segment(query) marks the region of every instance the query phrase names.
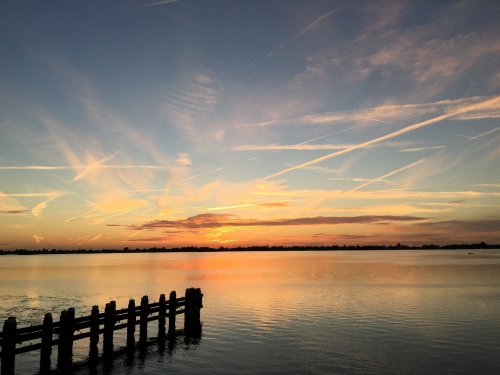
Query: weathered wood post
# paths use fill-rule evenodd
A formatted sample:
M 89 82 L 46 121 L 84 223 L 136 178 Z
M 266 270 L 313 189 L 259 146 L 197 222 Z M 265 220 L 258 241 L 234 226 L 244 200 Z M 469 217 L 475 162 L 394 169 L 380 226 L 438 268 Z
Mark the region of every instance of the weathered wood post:
M 58 371 L 62 373 L 68 369 L 71 363 L 71 361 L 68 350 L 68 339 L 70 328 L 70 321 L 69 314 L 68 310 L 63 310 L 60 315 L 60 319 L 58 343 L 58 359 L 57 363 Z M 67 362 L 69 358 L 69 363 Z
M 68 309 L 68 327 L 67 346 L 68 354 L 70 363 L 71 363 L 73 354 L 73 342 L 75 327 L 75 309 L 76 308 L 72 307 Z
M 148 296 L 143 296 L 141 299 L 140 320 L 140 342 L 146 342 L 147 340 L 147 324 L 148 324 L 147 320 L 149 313 L 149 307 Z
M 40 373 L 44 374 L 50 372 L 51 362 L 52 347 L 53 325 L 53 319 L 51 313 L 46 313 L 44 319 L 43 323 L 41 343 L 40 362 Z
M 89 356 L 92 358 L 96 358 L 98 354 L 99 331 L 99 308 L 96 304 L 92 308 L 91 312 L 90 335 L 90 347 Z
M 200 323 L 201 318 L 200 314 L 200 311 L 202 307 L 202 295 L 200 287 L 195 289 L 196 295 L 196 300 L 195 298 L 196 303 L 195 310 L 195 322 L 198 326 Z
M 5 322 L 3 328 L 2 358 L 1 359 L 1 374 L 6 375 L 14 374 L 15 364 L 15 356 L 16 336 L 17 322 L 15 317 L 9 317 Z
M 189 335 L 192 329 L 192 312 L 193 298 L 192 291 L 193 293 L 193 288 L 187 288 L 185 294 L 185 306 L 184 321 L 184 325 L 185 335 Z
M 165 336 L 166 313 L 166 303 L 165 294 L 161 294 L 160 297 L 159 301 L 158 322 L 158 337 L 161 338 Z
M 135 331 L 136 319 L 135 300 L 130 298 L 128 306 L 127 325 L 127 345 L 129 346 L 133 346 L 135 341 L 135 336 L 134 338 Z
M 171 293 L 170 291 L 169 302 L 169 327 L 168 332 L 169 338 L 173 338 L 175 335 L 175 330 L 176 312 L 177 304 L 176 291 L 172 291 Z
M 106 304 L 105 309 L 104 325 L 103 340 L 103 354 L 106 355 L 112 354 L 113 348 L 113 336 L 115 320 L 116 302 L 112 300 L 110 303 Z

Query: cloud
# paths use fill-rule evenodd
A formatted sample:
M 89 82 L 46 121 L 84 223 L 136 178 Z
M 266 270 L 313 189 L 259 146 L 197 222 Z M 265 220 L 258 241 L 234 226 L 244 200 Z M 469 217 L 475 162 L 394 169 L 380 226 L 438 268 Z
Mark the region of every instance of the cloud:
M 292 118 L 282 119 L 242 125 L 244 127 L 253 127 L 279 125 L 288 125 L 292 124 L 299 125 L 344 123 L 348 121 L 369 122 L 381 122 L 391 124 L 397 121 L 410 120 L 418 116 L 448 114 L 446 113 L 457 111 L 458 109 L 485 101 L 495 97 L 479 96 L 464 98 L 452 100 L 445 100 L 434 102 L 418 104 L 386 105 L 382 106 L 342 111 L 324 112 Z M 492 107 L 471 109 L 471 120 L 475 120 L 485 118 L 491 118 L 491 111 L 496 111 L 500 110 L 500 104 L 490 106 Z M 469 120 L 460 113 L 453 114 L 447 117 L 454 120 Z M 360 125 L 332 133 L 334 134 L 352 129 Z
M 239 205 L 229 206 L 210 208 L 206 209 L 209 211 L 224 210 L 239 208 L 258 207 L 286 207 L 293 206 L 290 204 L 286 202 L 288 201 L 281 201 L 279 202 L 275 202 L 253 203 L 243 204 Z
M 188 140 L 201 143 L 204 142 L 221 140 L 224 136 L 225 130 L 219 126 L 213 126 L 207 123 L 211 118 L 212 114 L 219 102 L 219 97 L 224 89 L 216 75 L 208 68 L 194 61 L 190 61 L 180 66 L 180 70 L 173 85 L 169 85 L 164 96 L 164 100 L 159 112 L 179 131 L 182 136 Z
M 381 176 L 368 181 L 363 184 L 362 184 L 344 192 L 345 191 L 342 192 L 338 195 L 334 197 L 329 198 L 325 200 L 316 206 L 315 208 L 317 208 L 326 203 L 338 197 L 343 194 L 347 194 L 354 191 L 358 190 L 371 184 L 376 182 L 385 180 L 386 178 L 405 170 L 415 166 L 423 162 L 425 160 L 423 159 L 422 159 L 418 161 L 410 164 Z
M 489 135 L 500 130 L 500 127 L 499 127 L 492 129 L 488 131 L 482 133 L 478 135 L 473 137 L 469 137 L 467 141 L 469 141 L 477 139 L 484 136 Z
M 324 216 L 287 219 L 266 220 L 250 219 L 244 220 L 235 215 L 229 214 L 200 214 L 195 216 L 180 220 L 168 221 L 170 220 L 158 220 L 140 225 L 130 225 L 128 228 L 137 230 L 163 228 L 192 229 L 203 229 L 227 227 L 252 227 L 275 226 L 300 226 L 323 225 L 356 224 L 369 224 L 382 221 L 387 222 L 410 222 L 426 220 L 426 218 L 410 216 L 365 216 L 343 217 L 322 217 Z
M 32 237 L 34 241 L 37 241 L 35 242 L 40 243 L 43 239 L 44 241 L 44 237 L 39 236 L 37 235 L 33 235 Z
M 53 197 L 47 200 L 40 203 L 34 207 L 31 211 L 32 213 L 35 217 L 39 217 L 44 209 L 47 207 L 47 203 L 54 200 L 58 197 L 59 197 L 66 194 L 63 193 L 56 193 Z
M 302 35 L 306 33 L 312 29 L 324 19 L 336 11 L 335 9 L 324 14 L 298 33 L 291 39 L 285 43 L 284 43 L 271 52 L 267 54 L 266 55 L 256 59 L 246 65 L 247 66 L 254 64 L 254 63 L 269 57 L 271 56 L 283 48 L 291 43 Z
M 442 115 L 423 121 L 414 124 L 386 135 L 371 140 L 324 156 L 296 166 L 288 168 L 265 177 L 264 180 L 275 177 L 288 172 L 329 159 L 336 156 L 342 155 L 351 151 L 384 141 L 412 131 L 444 120 L 459 114 L 466 113 L 474 110 L 500 106 L 500 96 L 498 96 L 476 103 L 460 107 L 452 111 Z
M 0 213 L 7 214 L 18 214 L 22 213 L 29 212 L 29 210 L 0 210 Z
M 70 181 L 73 182 L 81 179 L 91 172 L 94 169 L 98 166 L 114 158 L 118 153 L 118 151 L 113 154 L 109 156 L 90 164 L 81 172 Z
M 148 7 L 150 6 L 154 6 L 166 4 L 180 1 L 178 0 L 162 0 L 164 1 L 154 2 L 156 3 L 145 4 L 144 6 Z
M 444 146 L 433 146 L 429 147 L 411 148 L 404 149 L 400 149 L 399 152 L 417 152 L 427 150 L 442 149 L 446 147 Z
M 417 223 L 414 225 L 431 228 L 435 231 L 449 231 L 464 232 L 468 233 L 473 232 L 495 232 L 500 233 L 500 220 L 453 220 L 449 221 L 430 222 L 424 223 Z
M 273 151 L 284 150 L 332 150 L 345 149 L 354 146 L 352 145 L 344 145 L 324 144 L 320 144 L 312 145 L 308 144 L 292 145 L 280 145 L 272 144 L 263 146 L 255 145 L 244 145 L 231 147 L 231 150 L 236 151 L 258 151 L 269 150 Z
M 87 242 L 90 243 L 97 240 L 102 237 L 102 234 L 98 234 L 100 235 L 97 235 Z
M 226 166 L 222 167 L 221 167 L 214 170 L 198 174 L 182 180 L 178 181 L 179 182 L 184 182 L 198 177 L 204 175 L 216 172 L 224 169 L 228 167 Z

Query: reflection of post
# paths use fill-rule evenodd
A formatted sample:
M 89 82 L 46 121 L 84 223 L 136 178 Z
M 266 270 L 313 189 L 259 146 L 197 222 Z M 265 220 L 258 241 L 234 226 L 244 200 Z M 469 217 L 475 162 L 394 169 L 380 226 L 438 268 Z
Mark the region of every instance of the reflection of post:
M 5 322 L 3 328 L 3 336 L 1 364 L 1 374 L 5 374 L 7 375 L 14 374 L 15 362 L 16 331 L 17 327 L 16 317 L 9 317 Z
M 164 337 L 165 335 L 166 312 L 166 303 L 165 294 L 161 294 L 160 297 L 159 301 L 158 320 L 158 337 Z
M 99 307 L 96 305 L 94 305 L 91 310 L 90 341 L 90 349 L 89 356 L 92 358 L 96 358 L 98 353 L 99 331 Z
M 40 362 L 40 373 L 44 374 L 50 372 L 52 347 L 53 323 L 52 313 L 46 313 L 44 319 L 43 323 L 41 343 Z
M 175 335 L 175 330 L 176 310 L 177 306 L 176 295 L 176 291 L 172 291 L 170 294 L 169 299 L 169 327 L 168 332 L 169 338 L 173 338 Z
M 140 321 L 140 342 L 146 342 L 147 340 L 147 319 L 149 314 L 148 297 L 149 296 L 143 296 L 141 300 Z
M 127 345 L 129 346 L 133 346 L 135 341 L 135 336 L 134 338 L 135 330 L 136 319 L 135 300 L 130 298 L 128 307 L 127 324 Z

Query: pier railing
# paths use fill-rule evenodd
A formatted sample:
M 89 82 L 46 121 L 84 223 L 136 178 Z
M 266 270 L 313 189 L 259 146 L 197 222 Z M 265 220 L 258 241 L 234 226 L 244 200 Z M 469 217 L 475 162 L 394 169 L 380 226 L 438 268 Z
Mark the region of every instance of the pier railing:
M 115 301 L 108 302 L 103 313 L 99 312 L 99 306 L 93 306 L 89 316 L 75 317 L 75 308 L 70 308 L 61 312 L 59 321 L 54 321 L 51 313 L 45 314 L 43 324 L 29 327 L 17 328 L 16 317 L 9 317 L 4 323 L 3 330 L 0 334 L 1 358 L 1 375 L 14 374 L 15 355 L 40 349 L 40 373 L 50 373 L 51 363 L 52 346 L 58 345 L 57 367 L 59 371 L 71 367 L 73 350 L 73 341 L 90 338 L 89 353 L 89 358 L 96 358 L 98 354 L 99 334 L 103 336 L 103 356 L 110 356 L 113 352 L 113 331 L 127 328 L 127 346 L 133 346 L 135 342 L 135 326 L 139 324 L 139 343 L 147 341 L 148 322 L 158 320 L 158 338 L 174 339 L 176 326 L 176 315 L 184 314 L 184 333 L 188 336 L 197 333 L 200 329 L 200 310 L 203 306 L 202 301 L 203 294 L 200 289 L 188 288 L 184 297 L 177 298 L 175 290 L 171 292 L 168 301 L 162 293 L 158 302 L 149 303 L 148 296 L 143 296 L 139 306 L 135 306 L 135 300 L 131 299 L 127 307 L 117 310 Z M 40 339 L 39 343 L 17 347 L 16 344 Z M 165 326 L 168 317 L 168 334 Z M 86 332 L 76 333 L 86 329 Z

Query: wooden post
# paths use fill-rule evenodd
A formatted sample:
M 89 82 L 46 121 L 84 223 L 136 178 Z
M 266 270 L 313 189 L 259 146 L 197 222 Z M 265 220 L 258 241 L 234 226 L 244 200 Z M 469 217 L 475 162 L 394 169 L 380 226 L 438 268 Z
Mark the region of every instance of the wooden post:
M 1 370 L 1 375 L 9 375 L 14 374 L 15 364 L 15 357 L 16 335 L 17 323 L 15 317 L 9 317 L 5 322 L 3 328 L 3 342 L 2 347 Z
M 130 298 L 129 302 L 127 319 L 128 317 L 127 324 L 127 345 L 129 346 L 133 346 L 135 341 L 135 336 L 134 338 L 135 331 L 136 319 L 135 300 Z
M 166 303 L 165 294 L 161 294 L 160 297 L 159 302 L 158 323 L 158 337 L 164 337 L 165 335 L 166 314 Z
M 90 348 L 89 357 L 97 357 L 98 352 L 99 332 L 99 308 L 97 305 L 93 305 L 91 312 L 90 341 Z
M 196 299 L 195 316 L 195 320 L 197 325 L 201 324 L 200 323 L 201 318 L 200 314 L 200 310 L 202 307 L 202 295 L 200 287 L 195 289 L 196 293 Z
M 58 345 L 58 362 L 57 366 L 59 371 L 60 372 L 64 373 L 64 371 L 68 370 L 68 364 L 71 363 L 71 360 L 68 361 L 69 356 L 68 349 L 68 336 L 70 327 L 69 326 L 69 313 L 67 310 L 63 310 L 60 315 L 59 335 L 58 340 L 59 340 Z
M 141 300 L 140 319 L 140 342 L 146 342 L 147 340 L 147 324 L 148 324 L 147 320 L 149 313 L 149 307 L 148 296 L 143 296 Z
M 52 347 L 53 325 L 53 319 L 51 313 L 46 313 L 44 319 L 43 323 L 41 343 L 40 362 L 40 373 L 44 374 L 50 372 L 51 362 Z
M 169 338 L 173 338 L 175 335 L 175 330 L 176 310 L 177 306 L 176 295 L 176 291 L 172 291 L 170 294 L 169 299 L 169 327 L 168 332 Z
M 104 323 L 103 344 L 103 354 L 106 355 L 112 354 L 113 348 L 113 336 L 115 320 L 116 302 L 112 300 L 110 303 L 106 304 L 105 311 Z
M 67 346 L 69 361 L 70 362 L 72 361 L 73 351 L 73 340 L 75 328 L 75 321 L 74 323 L 75 315 L 75 309 L 76 308 L 72 307 L 68 309 L 68 329 L 67 342 Z
M 192 325 L 192 302 L 193 302 L 192 298 L 192 294 L 193 288 L 187 288 L 185 294 L 185 303 L 184 324 L 184 328 L 186 336 L 187 334 L 188 336 L 191 331 Z

